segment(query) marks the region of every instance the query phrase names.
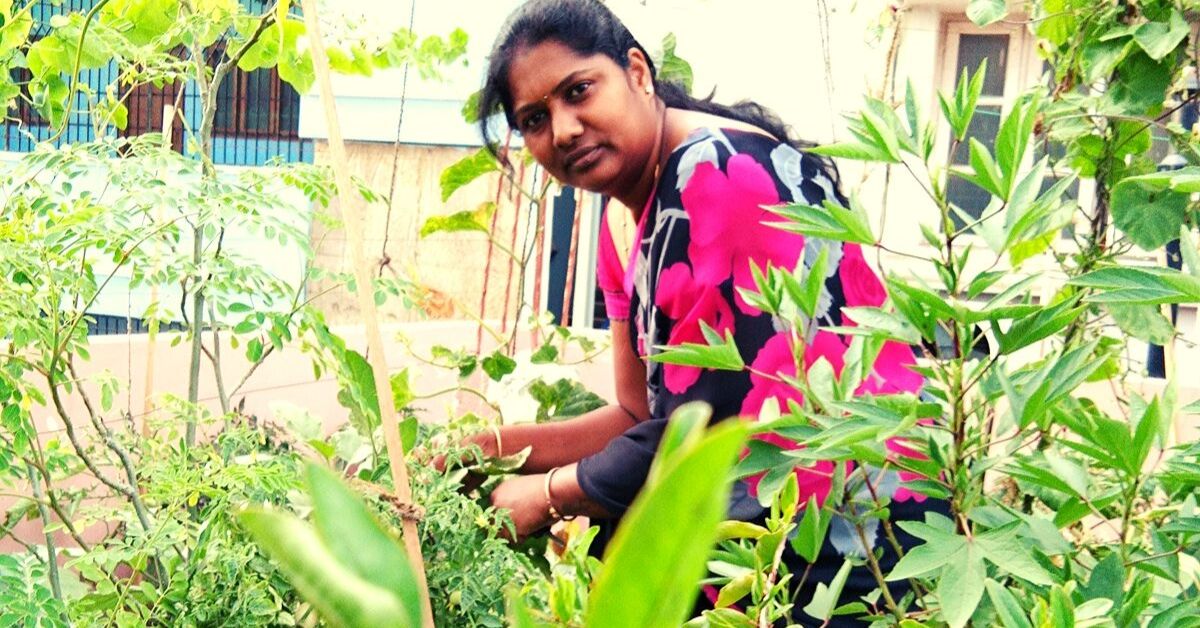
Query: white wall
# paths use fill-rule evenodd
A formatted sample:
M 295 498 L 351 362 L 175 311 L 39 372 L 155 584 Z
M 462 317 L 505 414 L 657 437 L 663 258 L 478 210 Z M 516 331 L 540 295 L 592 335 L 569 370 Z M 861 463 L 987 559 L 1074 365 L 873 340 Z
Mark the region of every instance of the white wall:
M 889 41 L 875 39 L 870 27 L 888 12 L 886 0 L 827 0 L 829 11 L 828 35 L 823 39 L 818 0 L 612 0 L 608 3 L 649 51 L 657 52 L 666 33 L 675 33 L 679 42 L 677 53 L 693 65 L 696 94 L 707 94 L 716 86 L 718 101 L 727 102 L 750 98 L 775 109 L 801 136 L 818 141 L 832 140 L 841 126 L 841 112 L 855 110 L 864 91 L 877 89 Z M 411 12 L 415 32 L 421 35 L 444 34 L 461 27 L 469 34 L 467 63 L 447 70 L 444 82 L 422 80 L 410 73 L 401 138 L 403 142 L 477 145 L 479 140 L 474 129 L 462 123 L 458 113 L 466 97 L 480 87 L 488 53 L 501 23 L 519 2 L 515 0 L 404 0 L 394 3 L 344 0 L 337 5 L 345 19 L 368 29 L 356 28 L 354 36 L 408 27 Z M 391 70 L 368 77 L 335 77 L 334 86 L 344 136 L 349 140 L 395 141 L 403 82 L 401 70 Z M 300 134 L 305 137 L 326 138 L 323 115 L 315 89 L 302 100 Z M 823 40 L 828 42 L 831 67 L 826 69 Z

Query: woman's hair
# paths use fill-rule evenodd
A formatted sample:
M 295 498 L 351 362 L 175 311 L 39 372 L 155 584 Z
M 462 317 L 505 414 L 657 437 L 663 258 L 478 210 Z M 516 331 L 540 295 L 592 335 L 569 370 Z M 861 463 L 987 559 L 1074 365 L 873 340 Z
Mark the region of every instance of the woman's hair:
M 746 99 L 731 106 L 714 103 L 712 94 L 702 99 L 691 96 L 681 85 L 658 80 L 656 67 L 649 54 L 617 17 L 600 0 L 530 0 L 517 9 L 502 27 L 489 59 L 485 82 L 479 96 L 478 123 L 486 148 L 499 157 L 499 139 L 493 133 L 490 117 L 500 109 L 504 112 L 510 128 L 516 128 L 512 107 L 512 97 L 508 79 L 511 62 L 518 51 L 552 40 L 561 43 L 583 56 L 603 54 L 623 68 L 629 67 L 628 50 L 639 49 L 647 59 L 657 94 L 668 107 L 706 113 L 736 120 L 759 128 L 780 140 L 802 149 L 815 145 L 793 138 L 787 126 L 771 110 Z M 837 177 L 832 164 L 828 164 L 830 176 Z

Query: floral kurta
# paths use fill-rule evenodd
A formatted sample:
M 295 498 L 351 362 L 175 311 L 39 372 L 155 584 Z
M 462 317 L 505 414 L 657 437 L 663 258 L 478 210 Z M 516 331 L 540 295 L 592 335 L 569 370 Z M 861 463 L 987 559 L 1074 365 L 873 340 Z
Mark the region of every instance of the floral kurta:
M 721 334 L 732 333 L 744 362 L 760 373 L 796 375 L 789 334 L 783 323 L 744 301 L 738 289 L 756 291 L 750 262 L 763 269 L 770 265 L 788 270 L 814 264 L 823 250 L 828 251 L 827 277 L 803 351 L 806 369 L 822 357 L 840 374 L 849 339 L 818 328 L 854 324 L 840 313 L 844 306 L 881 306 L 886 297 L 882 283 L 867 264 L 858 245 L 806 237 L 767 225 L 780 219 L 762 207 L 795 202 L 818 206 L 827 198 L 840 200 L 835 185 L 819 160 L 765 135 L 733 130 L 698 129 L 669 156 L 656 190 L 642 214 L 631 259 L 622 266 L 605 223 L 598 271 L 609 312 L 615 318 L 629 317 L 633 344 L 640 356 L 650 356 L 662 346 L 704 342 L 701 321 Z M 647 362 L 647 389 L 652 418 L 632 428 L 599 453 L 580 462 L 578 476 L 583 491 L 615 515 L 626 510 L 644 480 L 668 417 L 681 404 L 699 399 L 711 404 L 717 420 L 736 415 L 757 417 L 767 399 L 775 398 L 781 407 L 801 394 L 785 383 L 745 372 L 730 372 Z M 889 341 L 878 356 L 872 373 L 859 388 L 858 393 L 918 392 L 922 378 L 907 367 L 915 363 L 911 347 Z M 803 504 L 811 494 L 823 501 L 829 489 L 831 463 L 822 463 L 813 471 L 797 469 Z M 760 508 L 754 496 L 757 477 L 736 485 L 730 516 L 753 518 Z M 915 497 L 896 482 L 889 482 L 898 501 Z

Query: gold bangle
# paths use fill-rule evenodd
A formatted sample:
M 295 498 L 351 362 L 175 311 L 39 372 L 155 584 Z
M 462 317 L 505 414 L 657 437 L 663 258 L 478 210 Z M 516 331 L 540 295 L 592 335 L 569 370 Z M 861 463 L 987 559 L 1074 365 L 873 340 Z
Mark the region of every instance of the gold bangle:
M 566 521 L 570 521 L 576 518 L 574 515 L 563 515 L 554 505 L 551 493 L 551 484 L 553 476 L 562 467 L 554 467 L 547 472 L 544 477 L 544 494 L 547 504 L 548 514 L 553 519 Z
M 503 454 L 502 441 L 500 427 L 493 425 L 491 429 L 495 439 L 495 451 L 494 458 L 502 458 Z

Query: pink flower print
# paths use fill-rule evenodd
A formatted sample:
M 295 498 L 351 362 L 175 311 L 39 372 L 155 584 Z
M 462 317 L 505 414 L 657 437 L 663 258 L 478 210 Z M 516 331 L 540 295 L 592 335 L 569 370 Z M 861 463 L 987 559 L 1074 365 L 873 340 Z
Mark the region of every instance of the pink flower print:
M 794 377 L 796 373 L 789 333 L 778 333 L 764 344 L 751 365 L 753 370 L 750 375 L 752 388 L 744 402 L 741 411 L 743 415 L 757 417 L 767 398 L 776 398 L 781 408 L 786 408 L 788 400 L 802 401 L 802 393 L 786 383 L 769 378 L 763 375 L 785 375 Z M 797 467 L 795 472 L 800 490 L 801 503 L 806 503 L 810 496 L 815 496 L 819 503 L 823 503 L 829 492 L 835 463 L 830 461 L 819 461 L 811 467 Z M 836 372 L 841 373 L 846 346 L 838 336 L 829 332 L 819 331 L 811 344 L 806 347 L 803 356 L 806 370 L 822 356 L 829 361 Z M 773 433 L 757 437 L 785 449 L 795 449 L 800 446 Z M 746 481 L 752 495 L 757 495 L 757 487 L 763 476 L 748 477 Z
M 846 243 L 843 249 L 843 255 L 839 269 L 839 274 L 846 303 L 849 307 L 868 306 L 878 307 L 882 306 L 887 297 L 883 284 L 864 258 L 860 245 L 856 244 Z
M 705 340 L 699 323 L 703 322 L 722 335 L 734 329 L 734 318 L 732 310 L 717 287 L 700 283 L 694 280 L 691 267 L 680 261 L 660 273 L 656 296 L 656 304 L 673 322 L 667 344 L 671 346 L 686 343 L 704 344 Z M 666 364 L 664 368 L 664 383 L 669 391 L 676 394 L 682 394 L 699 379 L 701 369 L 694 367 Z
M 688 251 L 696 282 L 717 287 L 732 276 L 735 288 L 755 289 L 750 263 L 751 258 L 763 269 L 769 263 L 789 270 L 795 267 L 804 246 L 804 238 L 763 224 L 774 217 L 760 206 L 777 204 L 781 201 L 774 181 L 765 168 L 751 156 L 739 154 L 728 159 L 725 173 L 709 162 L 699 163 L 681 196 L 684 208 L 690 220 L 690 240 Z M 735 290 L 735 302 L 742 313 L 756 316 L 760 311 L 746 303 Z
M 916 480 L 926 479 L 922 474 L 910 471 L 898 470 L 900 485 L 892 496 L 894 500 L 900 502 L 913 500 L 921 504 L 927 499 L 927 495 L 911 490 L 905 486 L 905 482 Z M 889 460 L 898 457 L 906 457 L 923 460 L 928 459 L 923 454 L 907 446 L 904 439 L 893 438 L 888 440 L 886 444 L 889 454 Z
M 872 371 L 860 385 L 856 391 L 855 395 L 870 394 L 895 394 L 905 392 L 916 394 L 923 385 L 923 376 L 911 369 L 916 363 L 914 354 L 910 346 L 894 341 L 886 341 L 874 362 Z M 852 325 L 848 318 L 845 323 Z

